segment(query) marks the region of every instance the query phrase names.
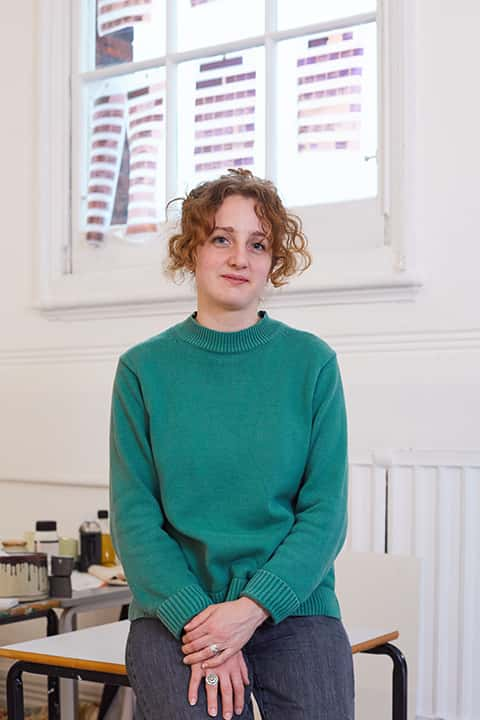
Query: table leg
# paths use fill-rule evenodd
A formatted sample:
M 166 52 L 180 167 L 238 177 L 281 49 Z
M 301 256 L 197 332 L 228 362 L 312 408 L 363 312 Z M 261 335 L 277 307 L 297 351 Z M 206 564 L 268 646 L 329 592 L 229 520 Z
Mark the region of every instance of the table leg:
M 78 680 L 62 679 L 59 681 L 60 693 L 61 720 L 77 720 L 78 716 Z M 77 608 L 69 608 L 62 613 L 59 622 L 59 631 L 61 634 L 73 631 L 77 629 Z
M 387 655 L 392 659 L 393 665 L 392 707 L 392 720 L 407 720 L 407 695 L 408 679 L 406 659 L 400 650 L 395 646 L 390 643 L 386 643 L 380 646 L 363 651 L 372 654 L 383 654 Z
M 9 624 L 27 620 L 31 620 L 43 617 L 47 618 L 47 636 L 57 635 L 59 627 L 58 617 L 53 608 L 46 609 L 38 608 L 32 610 L 26 614 L 19 615 L 3 618 L 0 624 Z M 48 677 L 48 716 L 49 720 L 60 720 L 59 685 L 58 679 L 53 677 Z M 20 673 L 19 678 L 20 685 L 22 682 Z M 23 691 L 22 693 L 22 704 L 23 702 Z M 17 702 L 13 699 L 12 702 Z
M 50 676 L 48 678 L 48 720 L 60 720 L 60 689 L 58 677 Z M 58 635 L 58 618 L 54 610 L 49 610 L 47 614 L 47 636 Z
M 111 607 L 117 604 L 107 597 L 107 598 L 100 602 L 98 598 L 94 599 L 90 602 L 84 602 L 80 605 L 77 605 L 64 609 L 59 619 L 59 634 L 73 631 L 77 629 L 77 619 L 78 613 L 105 607 Z M 60 693 L 61 699 L 60 704 L 62 720 L 77 720 L 78 714 L 78 684 L 77 680 L 68 680 L 62 679 L 60 682 Z
M 7 698 L 8 720 L 24 720 L 24 704 L 22 672 L 72 679 L 79 678 L 89 681 L 98 682 L 103 684 L 129 686 L 129 681 L 127 675 L 92 670 L 80 669 L 54 665 L 47 663 L 35 663 L 24 661 L 18 661 L 11 666 L 7 676 Z
M 97 720 L 104 720 L 105 717 L 109 709 L 117 694 L 119 687 L 118 685 L 105 685 L 103 689 L 99 710 Z M 119 621 L 128 619 L 129 604 L 122 605 L 119 617 Z
M 7 676 L 7 704 L 8 720 L 24 720 L 24 706 L 23 685 L 23 681 L 22 677 L 23 667 L 21 662 L 18 662 L 11 666 Z

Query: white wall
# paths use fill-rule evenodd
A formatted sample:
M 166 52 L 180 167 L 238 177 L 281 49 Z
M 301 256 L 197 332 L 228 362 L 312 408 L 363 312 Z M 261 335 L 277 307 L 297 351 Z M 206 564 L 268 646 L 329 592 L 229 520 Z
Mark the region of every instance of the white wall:
M 325 306 L 276 311 L 277 318 L 317 333 L 337 348 L 346 388 L 351 450 L 381 448 L 478 450 L 480 418 L 480 325 L 478 205 L 480 154 L 480 109 L 477 54 L 480 7 L 477 0 L 417 0 L 417 26 L 416 127 L 416 221 L 417 253 L 426 283 L 414 302 Z M 73 533 L 84 516 L 107 504 L 107 448 L 109 397 L 116 357 L 124 348 L 183 319 L 182 315 L 88 321 L 50 322 L 31 308 L 33 245 L 35 241 L 35 100 L 36 24 L 34 0 L 18 0 L 2 7 L 1 68 L 15 68 L 15 74 L 2 72 L 0 134 L 2 226 L 0 282 L 0 537 L 19 533 L 30 528 L 36 518 L 57 518 L 62 533 Z

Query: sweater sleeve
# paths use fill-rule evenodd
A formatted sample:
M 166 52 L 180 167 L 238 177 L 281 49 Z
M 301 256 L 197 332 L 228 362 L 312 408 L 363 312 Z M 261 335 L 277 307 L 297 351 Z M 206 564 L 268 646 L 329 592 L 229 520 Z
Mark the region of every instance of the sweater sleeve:
M 125 362 L 120 359 L 115 377 L 112 396 L 110 435 L 110 489 L 111 529 L 113 542 L 121 561 L 133 595 L 140 608 L 149 615 L 158 617 L 174 636 L 179 639 L 184 625 L 196 614 L 213 603 L 189 568 L 185 557 L 179 545 L 164 529 L 164 518 L 161 507 L 158 482 L 149 437 L 149 421 L 138 378 Z
M 314 393 L 311 438 L 309 452 L 295 506 L 295 521 L 290 531 L 263 567 L 259 568 L 249 581 L 241 594 L 254 600 L 268 610 L 275 624 L 293 614 L 321 582 L 332 566 L 345 541 L 347 526 L 348 462 L 347 457 L 347 422 L 342 382 L 335 353 L 325 364 L 318 375 Z

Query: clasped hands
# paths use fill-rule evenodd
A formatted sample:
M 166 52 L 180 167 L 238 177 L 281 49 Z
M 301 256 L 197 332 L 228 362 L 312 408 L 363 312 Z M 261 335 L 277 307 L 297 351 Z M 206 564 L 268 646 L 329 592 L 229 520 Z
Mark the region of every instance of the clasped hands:
M 254 601 L 246 597 L 242 597 L 237 600 L 211 605 L 196 615 L 184 628 L 186 632 L 182 637 L 182 651 L 185 655 L 184 664 L 202 663 L 202 668 L 213 668 L 220 665 L 237 652 L 247 643 L 258 626 L 262 624 L 268 615 L 267 611 Z M 214 644 L 218 647 L 219 654 L 212 657 L 210 646 Z
M 208 673 L 210 668 L 216 668 L 219 678 L 224 720 L 228 720 L 232 717 L 234 707 L 236 714 L 242 714 L 244 701 L 244 685 L 249 684 L 248 671 L 241 649 L 248 641 L 256 629 L 268 616 L 268 612 L 250 598 L 242 597 L 237 600 L 211 605 L 194 617 L 184 628 L 186 632 L 182 637 L 182 651 L 185 656 L 183 662 L 191 667 L 191 676 L 188 691 L 190 705 L 196 704 L 200 680 Z M 216 686 L 206 685 L 208 713 L 212 716 L 217 716 L 218 699 Z M 216 645 L 216 655 L 212 653 L 211 645 Z

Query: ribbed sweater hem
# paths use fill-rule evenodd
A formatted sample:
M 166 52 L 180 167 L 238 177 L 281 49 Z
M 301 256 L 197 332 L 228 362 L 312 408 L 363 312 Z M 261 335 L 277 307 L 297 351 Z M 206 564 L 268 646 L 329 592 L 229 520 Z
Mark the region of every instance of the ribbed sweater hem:
M 296 595 L 282 579 L 271 573 L 262 570 L 256 573 L 241 593 L 241 596 L 249 597 L 263 606 L 269 612 L 274 625 L 289 616 L 327 615 L 341 619 L 341 611 L 335 591 L 328 587 L 319 585 L 306 600 L 300 603 Z
M 180 639 L 184 625 L 193 617 L 211 604 L 235 600 L 242 596 L 250 597 L 257 602 L 263 604 L 253 591 L 251 595 L 246 587 L 250 584 L 246 578 L 233 578 L 226 592 L 205 593 L 195 585 L 185 588 L 169 598 L 161 605 L 162 611 L 153 614 L 143 610 L 133 598 L 129 611 L 129 619 L 133 621 L 140 618 L 156 616 L 176 638 Z M 276 605 L 271 620 L 276 624 L 288 616 L 312 616 L 325 615 L 342 619 L 338 600 L 335 591 L 328 587 L 320 585 L 314 590 L 310 596 L 287 615 L 282 615 L 277 609 L 282 606 L 283 600 Z
M 300 603 L 296 595 L 287 583 L 277 576 L 265 570 L 259 570 L 251 579 L 240 595 L 251 598 L 263 606 L 270 614 L 274 623 L 278 623 L 286 617 L 293 614 L 299 608 Z
M 191 585 L 183 588 L 166 599 L 159 607 L 155 613 L 145 611 L 141 609 L 134 599 L 130 605 L 129 610 L 129 618 L 131 621 L 144 617 L 157 617 L 176 638 L 180 639 L 184 625 L 192 618 L 212 603 L 209 595 L 204 592 L 200 586 L 195 585 Z

